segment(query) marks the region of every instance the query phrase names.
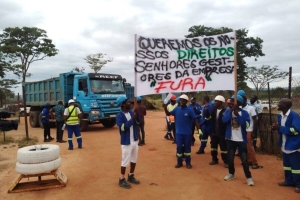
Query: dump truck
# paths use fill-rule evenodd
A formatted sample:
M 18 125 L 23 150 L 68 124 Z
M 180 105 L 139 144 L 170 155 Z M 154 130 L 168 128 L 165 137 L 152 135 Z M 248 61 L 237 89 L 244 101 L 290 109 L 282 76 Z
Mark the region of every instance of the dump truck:
M 118 97 L 125 94 L 124 85 L 124 80 L 121 75 L 115 74 L 93 73 L 68 72 L 60 74 L 58 77 L 51 78 L 44 80 L 32 82 L 26 82 L 25 85 L 26 106 L 30 107 L 29 119 L 31 127 L 42 127 L 41 118 L 41 112 L 45 103 L 49 102 L 52 109 L 61 99 L 64 102 L 64 106 L 67 107 L 68 100 L 73 99 L 75 100 L 75 105 L 79 107 L 83 114 L 82 120 L 80 124 L 80 131 L 86 131 L 89 125 L 97 123 L 102 123 L 103 126 L 109 128 L 115 126 L 116 122 L 116 115 L 121 109 L 115 104 Z M 53 126 L 55 122 L 53 118 L 50 122 Z

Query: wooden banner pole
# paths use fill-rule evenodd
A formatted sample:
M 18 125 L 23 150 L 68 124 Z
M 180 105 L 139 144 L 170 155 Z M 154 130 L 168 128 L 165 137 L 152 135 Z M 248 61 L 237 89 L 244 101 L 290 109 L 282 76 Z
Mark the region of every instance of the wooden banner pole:
M 234 82 L 235 86 L 234 97 L 235 97 L 234 100 L 234 104 L 237 105 L 237 47 L 236 42 L 237 38 L 236 31 L 234 31 L 235 38 L 234 41 Z

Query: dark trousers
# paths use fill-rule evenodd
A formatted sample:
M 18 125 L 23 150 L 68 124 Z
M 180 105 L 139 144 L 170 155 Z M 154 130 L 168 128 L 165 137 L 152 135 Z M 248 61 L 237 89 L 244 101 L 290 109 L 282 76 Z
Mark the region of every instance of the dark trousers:
M 169 138 L 169 139 L 173 137 L 173 140 L 174 138 L 171 133 L 172 129 L 173 130 L 171 125 L 172 124 L 168 122 L 166 118 L 167 129 L 167 133 L 166 133 L 165 137 Z M 174 135 L 174 132 L 173 133 Z
M 253 136 L 253 146 L 256 151 L 257 147 L 257 137 L 258 129 L 255 130 L 257 131 L 252 132 Z
M 298 186 L 300 189 L 300 152 L 294 152 L 289 154 L 283 153 L 283 164 L 285 175 L 285 182 L 289 184 L 295 184 L 297 188 Z
M 224 163 L 228 164 L 227 157 L 227 146 L 225 138 L 225 135 L 224 137 L 213 135 L 211 137 L 211 150 L 212 160 L 217 161 L 218 161 L 217 154 L 218 156 L 218 146 L 220 146 L 221 153 L 221 157 Z
M 188 164 L 192 163 L 191 162 L 191 156 L 190 158 L 191 152 L 191 136 L 188 134 L 176 134 L 176 138 L 177 156 L 177 161 L 178 163 L 182 163 L 183 159 L 182 158 L 183 154 L 182 149 L 183 151 L 183 146 L 184 144 L 184 148 L 185 162 Z
M 64 126 L 64 121 L 56 121 L 56 140 L 58 141 L 62 141 L 63 139 L 63 134 L 64 130 L 62 130 L 63 124 Z
M 227 140 L 227 149 L 228 161 L 228 165 L 229 173 L 234 175 L 235 171 L 234 164 L 235 151 L 236 153 L 237 148 L 239 148 L 240 152 L 240 157 L 242 162 L 244 173 L 247 179 L 252 177 L 251 174 L 247 160 L 247 144 L 243 142 L 238 142 L 230 140 Z
M 203 128 L 202 131 L 203 134 L 198 138 L 201 140 L 201 144 L 199 150 L 203 150 L 203 152 L 207 144 L 208 138 L 211 132 L 211 130 L 206 128 Z
M 139 137 L 139 143 L 145 143 L 145 129 L 144 131 L 145 122 L 143 121 L 144 122 L 140 122 L 137 127 L 138 127 Z
M 73 144 L 72 140 L 73 134 L 74 133 L 76 137 L 78 145 L 78 147 L 82 147 L 82 138 L 80 133 L 80 129 L 79 125 L 67 125 L 66 128 L 67 126 L 68 134 L 68 138 L 69 148 L 73 148 Z
M 44 131 L 44 139 L 46 140 L 48 136 L 48 139 L 51 138 L 50 133 L 50 123 L 43 123 Z
M 171 123 L 171 127 L 173 132 L 174 142 L 176 142 L 176 130 L 175 123 Z

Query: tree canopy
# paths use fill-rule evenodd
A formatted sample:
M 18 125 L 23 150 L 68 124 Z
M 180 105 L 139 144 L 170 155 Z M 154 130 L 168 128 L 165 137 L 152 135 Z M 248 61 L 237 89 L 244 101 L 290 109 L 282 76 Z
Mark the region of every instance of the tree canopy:
M 9 27 L 4 29 L 2 34 L 0 34 L 0 51 L 5 64 L 10 63 L 10 69 L 18 76 L 22 78 L 22 83 L 25 83 L 27 77 L 31 75 L 28 72 L 30 66 L 33 62 L 37 61 L 42 60 L 46 57 L 50 57 L 55 56 L 58 52 L 51 40 L 48 37 L 45 30 L 34 27 L 23 27 L 21 28 L 17 27 L 13 28 Z M 25 114 L 25 122 L 26 136 L 28 139 L 28 130 L 27 117 Z M 24 85 L 22 85 L 22 96 L 25 97 L 25 92 Z M 26 100 L 24 97 L 23 100 L 24 110 L 26 110 Z
M 17 27 L 13 28 L 9 27 L 4 29 L 2 34 L 0 34 L 0 39 L 1 51 L 6 58 L 9 59 L 12 63 L 16 61 L 21 61 L 21 64 L 13 64 L 14 69 L 14 73 L 20 77 L 22 77 L 22 82 L 25 82 L 26 78 L 31 75 L 27 72 L 31 63 L 36 62 L 34 61 L 42 60 L 47 57 L 55 56 L 58 52 L 53 43 L 52 45 L 52 40 L 48 38 L 45 30 L 34 27 L 25 27 L 21 28 Z
M 278 66 L 272 67 L 268 65 L 264 65 L 261 67 L 247 67 L 246 72 L 247 72 L 246 79 L 250 81 L 253 85 L 254 86 L 256 91 L 256 95 L 259 96 L 259 92 L 264 88 L 267 86 L 268 82 L 275 82 L 284 79 L 288 76 L 289 72 L 285 72 L 278 69 Z
M 261 56 L 262 56 L 266 55 L 262 52 L 262 45 L 263 41 L 261 38 L 257 37 L 256 38 L 252 37 L 248 37 L 248 30 L 244 29 L 240 29 L 236 30 L 236 36 L 237 56 L 237 60 L 238 70 L 237 68 L 238 82 L 240 83 L 245 81 L 245 77 L 247 72 L 244 70 L 247 68 L 246 63 L 244 59 L 248 57 L 254 57 L 255 60 Z M 199 25 L 197 26 L 193 26 L 188 30 L 189 34 L 185 36 L 188 38 L 203 36 L 209 36 L 221 34 L 231 32 L 233 31 L 233 29 L 225 27 L 217 28 L 207 27 L 203 25 Z
M 113 61 L 113 58 L 109 58 L 105 59 L 106 54 L 99 53 L 97 54 L 93 54 L 86 56 L 87 57 L 83 59 L 89 64 L 89 65 L 92 70 L 96 73 L 102 69 L 102 67 L 108 63 Z

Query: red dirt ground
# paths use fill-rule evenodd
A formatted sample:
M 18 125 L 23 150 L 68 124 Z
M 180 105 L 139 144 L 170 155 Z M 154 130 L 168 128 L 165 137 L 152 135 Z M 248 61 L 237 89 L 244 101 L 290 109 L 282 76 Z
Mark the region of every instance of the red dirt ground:
M 15 144 L 0 145 L 0 199 L 19 200 L 37 199 L 41 200 L 66 199 L 75 200 L 87 199 L 91 200 L 98 199 L 207 199 L 212 200 L 216 199 L 229 200 L 251 199 L 256 200 L 300 200 L 300 194 L 295 193 L 293 187 L 286 188 L 277 186 L 278 182 L 283 180 L 284 176 L 283 172 L 282 161 L 273 156 L 265 155 L 257 155 L 259 163 L 265 167 L 261 169 L 251 170 L 255 183 L 254 187 L 246 186 L 240 160 L 236 160 L 236 179 L 227 182 L 222 179 L 229 172 L 221 164 L 212 166 L 208 165 L 211 159 L 209 146 L 205 149 L 206 154 L 200 155 L 195 154 L 200 144 L 199 139 L 192 148 L 192 162 L 193 168 L 189 170 L 184 167 L 175 170 L 176 159 L 175 154 L 175 145 L 163 138 L 165 131 L 165 120 L 163 112 L 153 112 L 149 111 L 146 120 L 146 145 L 139 148 L 139 157 L 136 169 L 135 176 L 141 181 L 141 185 L 132 185 L 131 189 L 127 190 L 119 187 L 118 182 L 120 171 L 121 153 L 118 128 L 107 129 L 99 125 L 90 126 L 89 131 L 82 133 L 83 139 L 83 149 L 74 149 L 74 151 L 68 151 L 67 143 L 51 143 L 60 145 L 61 151 L 62 164 L 59 169 L 67 175 L 68 179 L 67 187 L 63 188 L 17 193 L 6 193 L 19 175 L 15 170 L 16 156 L 18 148 Z M 11 131 L 5 134 L 18 138 L 25 135 L 24 124 L 22 120 L 18 131 Z M 43 132 L 41 128 L 29 129 L 30 137 L 37 137 L 42 142 Z M 51 129 L 51 133 L 55 138 L 55 129 Z M 66 139 L 66 132 L 63 137 Z

